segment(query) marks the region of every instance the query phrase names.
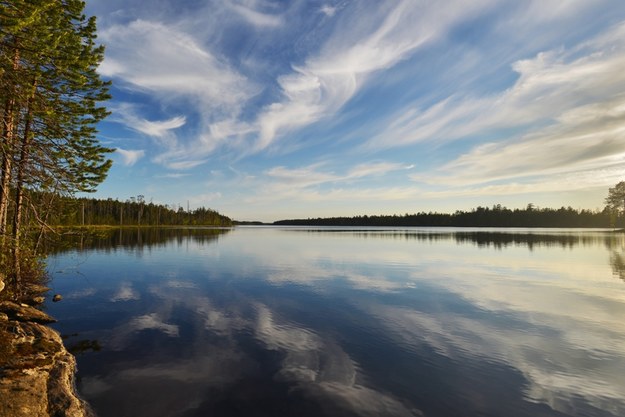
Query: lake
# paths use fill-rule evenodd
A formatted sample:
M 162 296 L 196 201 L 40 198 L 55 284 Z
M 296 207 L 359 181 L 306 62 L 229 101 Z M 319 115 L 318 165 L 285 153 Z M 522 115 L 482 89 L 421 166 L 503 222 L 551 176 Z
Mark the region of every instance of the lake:
M 96 236 L 74 236 L 64 249 L 47 258 L 53 292 L 63 295 L 63 301 L 45 306 L 59 321 L 55 326 L 78 359 L 77 388 L 100 417 L 214 416 L 625 416 L 625 235 L 600 230 L 392 228 L 306 228 L 240 227 L 230 230 L 194 229 L 131 229 L 102 231 Z

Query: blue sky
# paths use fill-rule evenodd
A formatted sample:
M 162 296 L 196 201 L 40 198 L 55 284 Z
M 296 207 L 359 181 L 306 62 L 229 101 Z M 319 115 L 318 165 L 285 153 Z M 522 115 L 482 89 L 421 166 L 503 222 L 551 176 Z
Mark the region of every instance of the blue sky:
M 421 211 L 448 211 L 501 204 L 514 208 L 532 203 L 540 207 L 602 208 L 607 189 L 625 178 L 625 3 L 621 0 L 442 0 L 215 0 L 89 0 L 85 12 L 98 18 L 99 40 L 108 48 L 99 72 L 113 83 L 110 117 L 99 126 L 101 142 L 116 149 L 113 168 L 95 197 L 124 199 L 138 195 L 162 204 L 211 207 L 235 219 L 272 221 L 285 218 L 373 214 L 400 214 Z

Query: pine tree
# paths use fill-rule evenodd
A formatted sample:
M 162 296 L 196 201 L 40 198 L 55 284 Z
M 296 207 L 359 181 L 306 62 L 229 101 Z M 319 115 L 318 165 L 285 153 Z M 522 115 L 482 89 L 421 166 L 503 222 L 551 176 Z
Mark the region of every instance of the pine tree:
M 96 125 L 109 114 L 99 103 L 109 98 L 108 83 L 102 80 L 96 70 L 103 58 L 104 48 L 96 44 L 96 18 L 87 18 L 83 13 L 85 2 L 80 0 L 13 0 L 0 3 L 0 102 L 2 106 L 1 146 L 2 158 L 0 177 L 0 236 L 3 240 L 7 233 L 9 206 L 13 204 L 12 241 L 15 265 L 19 264 L 18 260 L 27 196 L 30 191 L 69 194 L 94 191 L 96 186 L 103 181 L 112 162 L 105 155 L 113 150 L 101 146 L 96 137 Z M 34 213 L 37 219 L 45 217 Z
M 608 196 L 606 197 L 605 202 L 607 207 L 617 212 L 625 212 L 625 181 L 621 181 L 613 187 L 609 188 Z

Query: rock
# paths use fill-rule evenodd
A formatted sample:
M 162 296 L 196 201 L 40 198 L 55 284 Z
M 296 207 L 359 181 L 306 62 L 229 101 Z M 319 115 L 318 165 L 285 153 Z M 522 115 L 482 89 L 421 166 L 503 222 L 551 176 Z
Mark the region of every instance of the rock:
M 56 320 L 47 314 L 31 306 L 18 304 L 10 301 L 2 301 L 0 304 L 0 311 L 6 314 L 10 319 L 22 322 L 32 322 L 42 324 L 54 323 Z
M 74 387 L 75 359 L 65 348 L 58 333 L 47 327 L 39 324 L 14 322 L 4 323 L 0 322 L 0 393 L 0 417 L 86 417 L 92 415 L 87 406 L 76 396 Z
M 93 417 L 89 408 L 75 393 L 74 379 L 76 364 L 75 357 L 66 350 L 59 334 L 43 324 L 55 322 L 54 318 L 28 304 L 39 304 L 45 301 L 43 294 L 50 289 L 40 285 L 28 285 L 22 293 L 27 304 L 22 304 L 9 301 L 0 301 L 0 417 Z
M 24 286 L 24 293 L 35 295 L 41 295 L 45 293 L 50 290 L 50 288 L 43 285 L 31 283 L 29 283 Z
M 61 301 L 62 300 L 62 296 L 59 294 L 55 294 L 53 297 L 52 301 L 55 302 Z
M 31 302 L 32 305 L 39 305 L 44 303 L 45 301 L 45 297 L 41 296 L 35 296 L 37 297 L 33 297 L 30 302 Z
M 5 284 L 2 276 L 0 276 L 0 291 L 1 293 L 4 289 L 5 288 Z

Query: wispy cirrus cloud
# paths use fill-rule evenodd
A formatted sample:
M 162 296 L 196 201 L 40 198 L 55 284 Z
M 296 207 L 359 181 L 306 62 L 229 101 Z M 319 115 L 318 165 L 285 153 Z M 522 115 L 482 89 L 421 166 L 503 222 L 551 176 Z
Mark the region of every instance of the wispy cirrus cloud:
M 181 179 L 187 177 L 188 177 L 192 174 L 186 173 L 177 172 L 175 173 L 170 173 L 158 176 L 156 177 L 159 178 L 164 178 L 177 179 Z
M 159 1 L 159 7 L 147 7 L 136 0 L 91 3 L 90 9 L 100 11 L 100 40 L 108 47 L 101 73 L 114 81 L 113 120 L 141 136 L 142 146 L 122 144 L 116 125 L 105 136 L 122 149 L 145 148 L 150 159 L 127 156 L 128 166 L 140 164 L 151 177 L 168 174 L 194 185 L 210 182 L 210 193 L 222 193 L 220 200 L 239 210 L 236 200 L 292 202 L 303 202 L 298 212 L 321 210 L 348 197 L 375 206 L 382 198 L 407 204 L 388 205 L 390 211 L 411 209 L 428 197 L 437 202 L 455 193 L 480 196 L 549 189 L 571 182 L 573 189 L 604 186 L 615 178 L 623 151 L 620 142 L 624 84 L 623 25 L 609 26 L 625 19 L 625 7 L 617 0 L 529 0 L 520 4 L 498 0 L 419 2 L 413 0 L 288 2 L 256 0 Z M 373 166 L 371 160 L 401 166 L 403 161 L 416 165 L 412 171 L 387 170 L 383 163 Z M 227 172 L 220 184 L 207 173 L 212 168 Z M 245 179 L 227 171 L 230 165 L 247 172 Z M 272 208 L 266 203 L 266 217 L 273 217 Z
M 161 162 L 169 168 L 175 170 L 186 170 L 197 167 L 197 166 L 201 165 L 207 161 L 200 159 L 196 160 L 190 159 L 186 159 L 178 161 L 164 161 L 162 156 L 158 158 L 157 157 L 157 161 Z
M 336 6 L 332 6 L 328 4 L 327 4 L 325 5 L 324 5 L 319 9 L 321 13 L 322 13 L 329 17 L 333 17 L 336 13 L 337 12 L 337 8 Z
M 248 23 L 256 27 L 262 28 L 266 27 L 270 28 L 274 28 L 285 23 L 282 16 L 278 14 L 274 14 L 261 11 L 260 2 L 255 0 L 225 1 L 226 6 L 231 9 Z
M 562 130 L 572 123 L 579 123 L 572 115 L 587 113 L 585 117 L 600 115 L 595 111 L 602 107 L 607 108 L 614 105 L 613 101 L 620 101 L 620 95 L 625 89 L 625 76 L 621 70 L 625 62 L 625 25 L 621 25 L 590 42 L 586 42 L 568 50 L 560 49 L 543 52 L 531 58 L 515 62 L 512 66 L 518 77 L 513 86 L 500 93 L 484 96 L 454 94 L 428 107 L 422 107 L 417 104 L 394 116 L 388 128 L 368 141 L 366 147 L 376 149 L 410 145 L 425 141 L 450 141 L 493 130 L 528 126 L 535 130 L 538 123 L 548 124 L 549 129 L 558 124 Z
M 168 135 L 173 130 L 180 128 L 186 124 L 186 118 L 183 116 L 178 116 L 165 120 L 148 120 L 139 116 L 136 107 L 127 103 L 112 107 L 113 113 L 111 120 L 121 123 L 130 129 L 152 137 L 161 139 Z
M 570 192 L 592 188 L 598 188 L 605 189 L 606 184 L 614 184 L 622 180 L 625 175 L 625 170 L 622 163 L 606 168 L 585 171 L 551 175 L 544 177 L 533 177 L 528 179 L 507 181 L 502 183 L 456 184 L 449 188 L 421 192 L 420 197 L 426 199 L 444 199 L 464 197 L 509 196 L 521 196 L 544 193 L 553 194 L 565 191 Z
M 424 9 L 413 1 L 397 1 L 390 4 L 385 3 L 376 5 L 376 12 L 348 14 L 335 33 L 330 36 L 317 54 L 310 55 L 302 65 L 293 65 L 293 72 L 282 76 L 278 79 L 283 99 L 265 107 L 258 117 L 259 136 L 254 149 L 258 151 L 267 148 L 279 137 L 289 131 L 309 125 L 333 114 L 343 107 L 365 84 L 368 78 L 376 72 L 391 67 L 406 58 L 418 48 L 445 34 L 453 24 L 489 5 L 491 1 L 481 0 L 457 8 L 449 4 L 437 4 Z
M 197 39 L 173 25 L 152 21 L 136 20 L 127 24 L 117 24 L 103 31 L 101 37 L 108 45 L 108 53 L 100 70 L 103 75 L 122 81 L 123 87 L 155 97 L 163 103 L 185 112 L 160 121 L 155 121 L 139 115 L 139 106 L 122 105 L 119 111 L 113 115 L 113 119 L 121 122 L 132 129 L 159 139 L 161 148 L 154 161 L 173 169 L 187 169 L 202 164 L 205 156 L 214 150 L 225 138 L 245 131 L 242 123 L 231 124 L 227 121 L 236 116 L 246 101 L 258 92 L 258 88 L 249 80 Z M 191 128 L 194 132 L 183 139 L 177 135 L 172 135 L 172 131 L 187 125 L 188 116 L 201 117 Z
M 389 173 L 395 171 L 410 169 L 411 167 L 404 164 L 387 162 L 375 162 L 356 165 L 342 174 L 337 174 L 331 171 L 323 171 L 324 163 L 319 163 L 304 167 L 291 169 L 281 166 L 273 168 L 265 172 L 266 176 L 276 181 L 274 185 L 278 186 L 303 188 L 328 183 L 336 183 L 348 181 L 371 176 L 381 176 Z
M 116 148 L 115 152 L 120 155 L 125 166 L 131 166 L 141 159 L 145 154 L 145 150 L 127 150 L 120 148 Z
M 161 121 L 138 120 L 138 123 L 134 124 L 133 128 L 137 130 L 150 136 L 161 137 L 165 135 L 168 131 L 182 127 L 185 123 L 187 119 L 183 116 L 178 116 L 167 120 Z
M 320 9 L 325 15 L 340 19 L 335 29 L 323 40 L 319 49 L 310 51 L 301 63 L 292 62 L 290 72 L 277 76 L 276 81 L 281 98 L 258 108 L 256 115 L 246 121 L 237 114 L 259 90 L 255 83 L 240 73 L 197 38 L 180 30 L 180 26 L 141 20 L 108 28 L 103 35 L 104 41 L 114 45 L 113 53 L 108 54 L 102 70 L 105 75 L 123 79 L 130 87 L 149 91 L 153 94 L 193 97 L 203 103 L 201 111 L 209 114 L 193 138 L 169 147 L 156 162 L 167 164 L 174 159 L 179 167 L 194 166 L 199 156 L 205 157 L 223 145 L 236 147 L 245 154 L 260 152 L 288 133 L 333 116 L 364 87 L 375 73 L 387 69 L 408 58 L 419 48 L 445 36 L 455 25 L 497 4 L 492 0 L 483 0 L 459 7 L 434 5 L 424 8 L 411 1 L 401 0 L 372 6 L 375 10 L 356 7 L 337 16 L 338 6 L 325 5 Z M 224 5 L 256 26 L 278 26 L 280 14 L 274 9 L 268 14 L 269 5 L 256 1 L 230 1 Z M 408 129 L 415 125 L 414 117 L 419 117 L 414 108 L 392 123 L 399 129 Z M 437 110 L 449 113 L 449 105 L 443 104 L 429 111 L 440 125 Z M 461 105 L 445 117 L 457 120 L 464 114 Z M 136 128 L 150 131 L 162 127 L 153 122 L 145 126 L 138 124 Z M 183 115 L 165 121 L 176 124 Z M 403 139 L 411 143 L 414 139 Z
M 228 109 L 237 108 L 240 102 L 251 95 L 255 89 L 245 77 L 240 74 L 226 62 L 220 59 L 194 37 L 172 25 L 152 21 L 136 20 L 126 25 L 115 25 L 103 31 L 100 36 L 110 49 L 100 69 L 103 75 L 123 80 L 128 88 L 135 89 L 159 96 L 161 100 L 184 96 L 194 97 L 205 106 L 209 106 L 216 109 L 224 106 Z
M 513 67 L 519 77 L 512 87 L 499 94 L 483 97 L 449 97 L 423 110 L 412 108 L 396 118 L 385 131 L 372 139 L 366 146 L 370 149 L 407 146 L 423 142 L 440 143 L 513 129 L 507 140 L 481 143 L 432 172 L 414 174 L 413 179 L 434 184 L 459 186 L 497 181 L 529 181 L 533 177 L 542 177 L 539 181 L 550 182 L 548 176 L 607 169 L 625 161 L 625 143 L 622 139 L 625 128 L 625 74 L 622 70 L 625 64 L 625 25 L 617 25 L 596 38 L 571 48 L 548 51 L 531 58 L 514 63 Z M 586 177 L 588 181 L 571 185 L 574 189 L 598 185 L 593 177 Z M 605 177 L 605 181 L 613 181 L 612 175 Z
M 324 163 L 320 163 L 297 168 L 275 167 L 264 172 L 262 176 L 247 178 L 242 180 L 252 192 L 242 197 L 246 203 L 253 204 L 259 203 L 266 204 L 281 202 L 296 202 L 315 203 L 334 202 L 338 203 L 376 201 L 380 203 L 395 201 L 409 201 L 418 198 L 420 194 L 420 188 L 410 183 L 406 184 L 407 174 L 413 167 L 407 164 L 384 162 L 374 162 L 363 164 L 359 164 L 344 170 L 335 170 Z M 385 178 L 390 175 L 398 175 L 405 179 L 395 186 L 389 186 L 384 183 Z M 369 183 L 374 180 L 381 181 L 380 185 L 373 185 Z

